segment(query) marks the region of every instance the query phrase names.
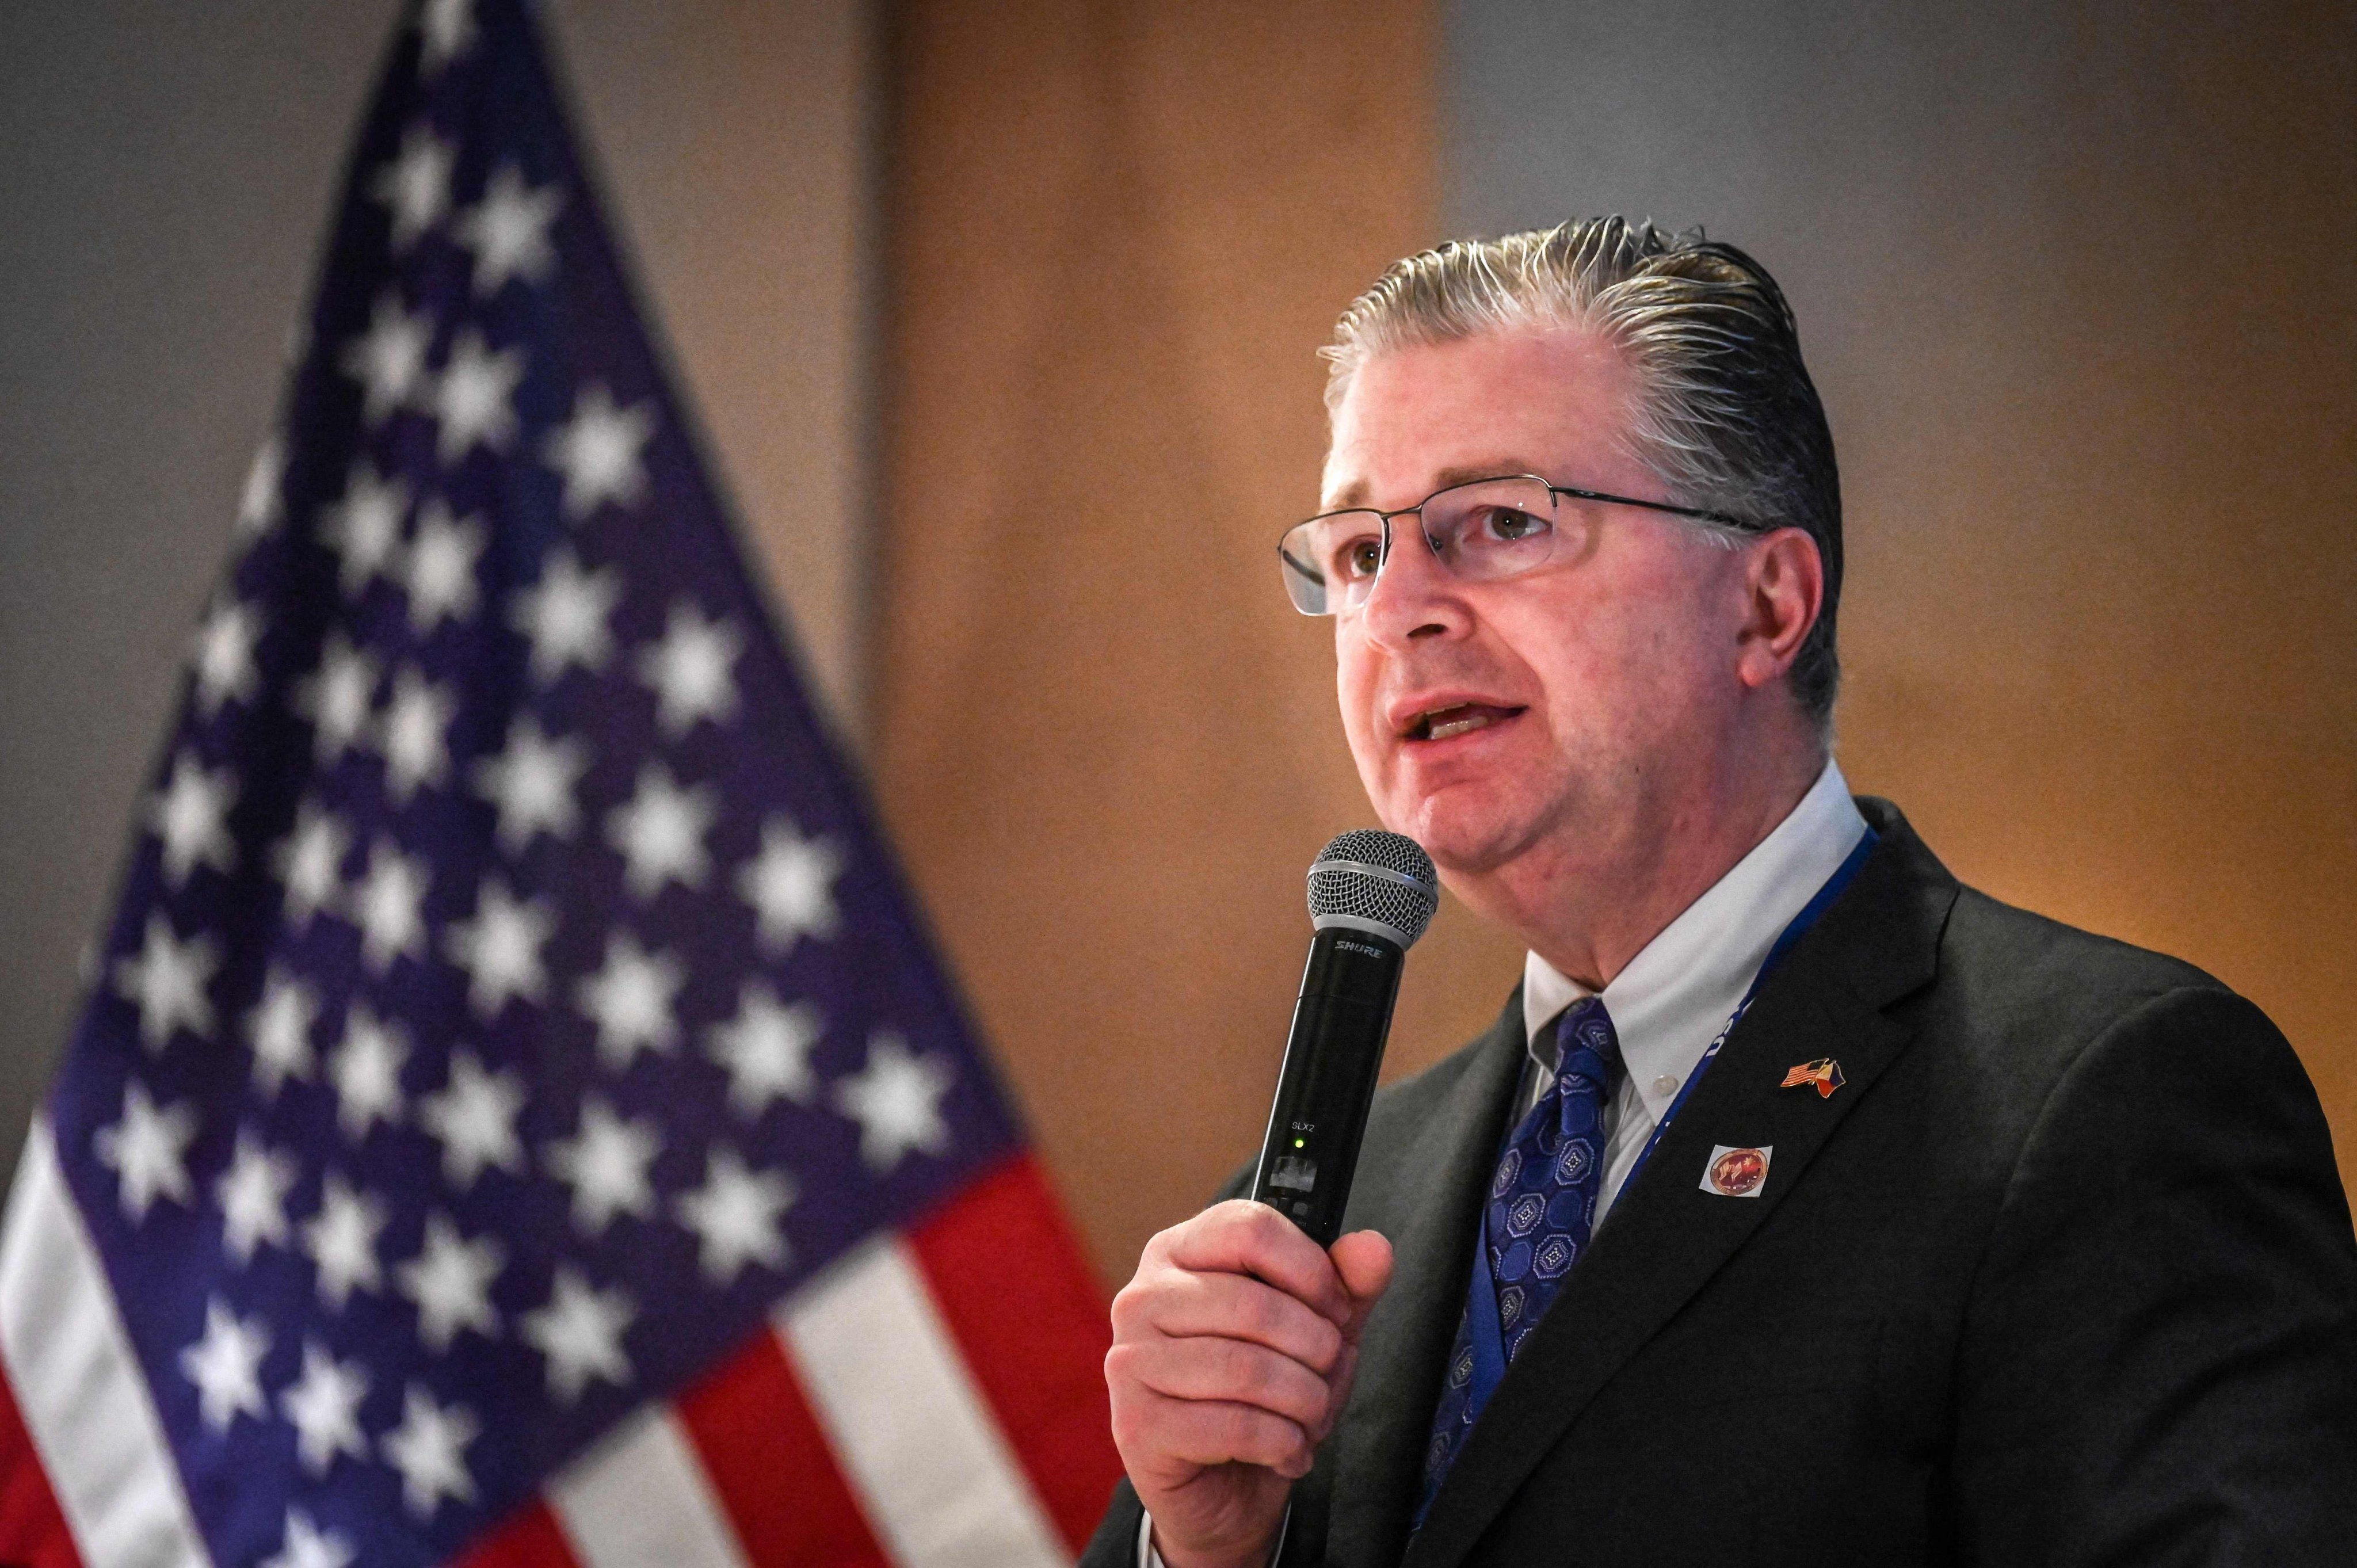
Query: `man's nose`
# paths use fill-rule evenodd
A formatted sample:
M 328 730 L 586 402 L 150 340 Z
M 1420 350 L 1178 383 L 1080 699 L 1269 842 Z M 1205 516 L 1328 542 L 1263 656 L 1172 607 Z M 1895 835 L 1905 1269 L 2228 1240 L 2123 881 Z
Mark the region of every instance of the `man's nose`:
M 1424 532 L 1419 519 L 1412 516 L 1394 520 L 1389 548 L 1383 565 L 1361 608 L 1368 637 L 1379 642 L 1401 644 L 1415 639 L 1447 635 L 1465 622 L 1458 581 L 1444 567 Z

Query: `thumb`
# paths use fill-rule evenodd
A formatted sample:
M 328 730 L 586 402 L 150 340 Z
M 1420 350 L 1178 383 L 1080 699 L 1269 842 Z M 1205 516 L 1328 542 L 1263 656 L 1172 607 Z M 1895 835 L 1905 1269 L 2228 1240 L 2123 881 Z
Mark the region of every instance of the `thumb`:
M 1363 1230 L 1340 1237 L 1329 1250 L 1329 1255 L 1351 1300 L 1351 1318 L 1345 1328 L 1346 1337 L 1353 1341 L 1370 1309 L 1388 1286 L 1394 1273 L 1394 1254 L 1391 1242 L 1378 1231 Z

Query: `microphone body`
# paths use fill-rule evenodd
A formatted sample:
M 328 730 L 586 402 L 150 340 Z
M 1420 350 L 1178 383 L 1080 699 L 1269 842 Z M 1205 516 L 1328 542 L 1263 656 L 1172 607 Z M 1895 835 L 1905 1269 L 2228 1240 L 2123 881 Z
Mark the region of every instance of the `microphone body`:
M 1251 1197 L 1285 1213 L 1323 1247 L 1340 1234 L 1343 1212 L 1376 1083 L 1405 959 L 1405 950 L 1381 936 L 1340 927 L 1317 931 L 1311 944 Z
M 1408 947 L 1421 935 L 1437 906 L 1437 880 L 1422 849 L 1402 836 L 1363 829 L 1334 839 L 1309 869 L 1309 902 L 1315 928 L 1250 1197 L 1283 1212 L 1322 1247 L 1340 1235 Z

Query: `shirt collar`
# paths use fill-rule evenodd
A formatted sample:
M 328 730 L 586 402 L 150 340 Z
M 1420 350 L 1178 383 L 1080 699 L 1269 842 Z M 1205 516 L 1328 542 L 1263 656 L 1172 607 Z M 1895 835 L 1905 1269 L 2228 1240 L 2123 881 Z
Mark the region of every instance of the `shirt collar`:
M 1844 862 L 1867 830 L 1837 766 L 1830 758 L 1813 785 L 1774 830 L 1648 943 L 1601 993 L 1622 1049 L 1631 1084 L 1657 1124 L 1713 1039 L 1740 1003 L 1778 937 Z M 1562 1011 L 1591 992 L 1533 952 L 1526 955 L 1523 1003 L 1527 1045 L 1534 1060 L 1552 1073 L 1555 1050 L 1547 1032 Z

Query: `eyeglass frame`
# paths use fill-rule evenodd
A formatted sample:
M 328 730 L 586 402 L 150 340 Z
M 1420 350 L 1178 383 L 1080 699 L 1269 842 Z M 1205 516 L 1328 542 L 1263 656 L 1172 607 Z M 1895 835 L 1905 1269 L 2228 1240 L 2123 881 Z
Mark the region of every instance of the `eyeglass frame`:
M 1543 486 L 1550 492 L 1550 506 L 1558 495 L 1598 503 L 1621 505 L 1716 523 L 1749 534 L 1763 532 L 1761 526 L 1726 513 L 1558 485 L 1536 474 L 1525 472 L 1464 479 L 1438 488 L 1414 505 L 1389 510 L 1370 507 L 1340 508 L 1315 514 L 1286 527 L 1277 543 L 1282 571 L 1291 570 L 1284 542 L 1297 531 L 1329 518 L 1369 513 L 1378 518 L 1382 539 L 1381 556 L 1369 589 L 1387 564 L 1392 546 L 1392 522 L 1394 518 L 1416 513 L 1421 534 L 1422 510 L 1437 498 L 1453 490 L 1511 480 L 1525 480 Z M 1341 610 L 1304 611 L 1288 589 L 1287 597 L 1300 614 L 1316 618 L 1341 614 Z M 1437 552 L 1429 535 L 1423 535 L 1428 550 Z M 1512 581 L 1511 577 L 1490 580 Z

